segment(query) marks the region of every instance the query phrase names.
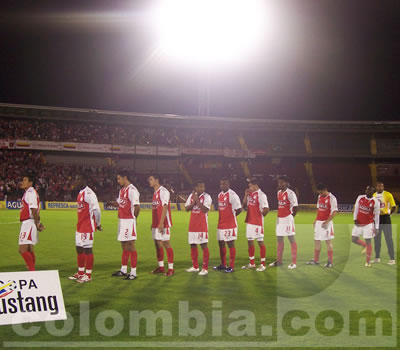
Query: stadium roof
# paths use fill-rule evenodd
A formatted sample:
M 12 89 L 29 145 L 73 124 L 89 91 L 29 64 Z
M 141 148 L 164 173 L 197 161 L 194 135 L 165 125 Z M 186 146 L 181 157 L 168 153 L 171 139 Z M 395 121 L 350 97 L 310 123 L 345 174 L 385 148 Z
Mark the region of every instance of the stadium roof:
M 0 116 L 11 118 L 23 118 L 79 121 L 82 122 L 97 122 L 115 124 L 123 124 L 149 126 L 191 128 L 225 128 L 247 130 L 264 130 L 268 131 L 275 130 L 298 132 L 375 132 L 400 132 L 400 121 L 343 121 L 289 120 L 267 119 L 257 119 L 245 117 L 231 118 L 200 116 L 189 116 L 169 114 L 159 114 L 89 109 L 71 108 L 44 106 L 0 103 Z

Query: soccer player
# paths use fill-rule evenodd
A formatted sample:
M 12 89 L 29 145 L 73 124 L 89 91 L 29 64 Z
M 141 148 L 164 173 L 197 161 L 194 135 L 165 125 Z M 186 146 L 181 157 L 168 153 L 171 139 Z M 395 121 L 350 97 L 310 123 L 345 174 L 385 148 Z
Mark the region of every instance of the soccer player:
M 221 191 L 218 196 L 218 207 L 219 217 L 217 231 L 217 239 L 219 244 L 221 264 L 212 268 L 215 270 L 225 271 L 227 273 L 232 273 L 234 270 L 234 266 L 236 251 L 234 242 L 237 238 L 238 232 L 238 228 L 236 216 L 240 214 L 242 210 L 240 199 L 238 195 L 234 191 L 230 189 L 230 181 L 226 178 L 222 178 L 220 181 L 220 185 Z M 226 244 L 228 245 L 230 252 L 229 266 L 226 266 Z
M 25 192 L 22 198 L 22 207 L 20 211 L 20 217 L 21 225 L 19 237 L 19 252 L 26 264 L 29 271 L 35 271 L 35 265 L 36 259 L 33 247 L 38 243 L 38 231 L 40 232 L 44 230 L 44 226 L 40 222 L 40 199 L 34 187 L 36 179 L 34 174 L 28 173 L 23 176 L 22 180 L 18 186 Z
M 246 189 L 242 205 L 243 209 L 247 209 L 247 213 L 245 221 L 246 223 L 246 235 L 248 242 L 248 250 L 250 263 L 242 267 L 242 269 L 256 269 L 255 260 L 255 251 L 254 240 L 257 240 L 260 250 L 260 257 L 261 263 L 257 270 L 258 271 L 265 271 L 266 267 L 265 265 L 266 249 L 264 242 L 264 217 L 269 213 L 269 207 L 267 197 L 265 193 L 261 191 L 257 178 L 252 178 L 248 180 L 248 189 Z
M 319 265 L 319 259 L 321 247 L 321 241 L 325 241 L 327 245 L 328 262 L 323 266 L 330 269 L 333 265 L 333 246 L 331 241 L 334 237 L 333 219 L 338 212 L 337 199 L 333 194 L 329 192 L 326 185 L 319 183 L 317 186 L 318 195 L 317 208 L 317 216 L 314 222 L 314 240 L 315 244 L 314 253 L 314 258 L 306 263 L 309 265 Z
M 290 189 L 288 187 L 289 182 L 287 176 L 279 176 L 278 181 L 278 186 L 279 190 L 277 194 L 278 204 L 278 214 L 276 227 L 277 245 L 277 260 L 268 265 L 271 267 L 282 266 L 282 258 L 284 247 L 284 237 L 287 236 L 291 244 L 292 263 L 287 267 L 290 269 L 295 269 L 297 260 L 297 244 L 295 240 L 295 228 L 294 217 L 296 216 L 298 207 L 298 202 L 296 194 Z
M 97 197 L 95 193 L 88 185 L 88 180 L 86 176 L 82 174 L 77 176 L 76 183 L 76 188 L 82 188 L 77 196 L 77 213 L 78 219 L 76 232 L 75 236 L 78 267 L 78 272 L 68 279 L 75 280 L 79 283 L 84 283 L 91 282 L 92 278 L 92 272 L 94 261 L 93 249 L 94 233 L 97 230 L 102 231 L 101 222 L 101 213 Z
M 380 204 L 380 208 L 379 229 L 374 238 L 375 250 L 375 256 L 374 263 L 380 263 L 381 240 L 383 231 L 386 243 L 390 260 L 389 259 L 388 265 L 395 265 L 394 248 L 392 236 L 391 214 L 396 211 L 396 204 L 394 200 L 393 195 L 389 192 L 384 190 L 384 186 L 383 182 L 379 181 L 376 184 L 376 191 L 373 196 L 378 200 Z
M 114 276 L 125 276 L 125 280 L 135 280 L 137 277 L 136 271 L 137 261 L 137 253 L 135 245 L 135 242 L 137 238 L 136 221 L 140 211 L 140 204 L 139 199 L 140 195 L 136 187 L 129 180 L 130 176 L 129 171 L 123 170 L 117 174 L 117 182 L 121 187 L 117 201 L 118 205 L 118 236 L 117 238 L 121 243 L 122 250 L 121 269 L 111 275 Z M 127 266 L 130 258 L 131 269 L 130 274 L 127 274 Z
M 188 238 L 191 249 L 192 267 L 186 270 L 188 272 L 198 272 L 202 276 L 207 275 L 208 273 L 209 251 L 207 243 L 208 243 L 208 211 L 210 210 L 212 202 L 211 196 L 205 192 L 205 182 L 200 180 L 195 183 L 194 191 L 189 196 L 185 204 L 186 211 L 191 211 L 191 213 L 189 225 Z M 197 245 L 201 246 L 203 253 L 203 261 L 202 270 L 199 272 L 198 253 L 198 249 Z
M 373 197 L 374 190 L 375 190 L 373 186 L 368 186 L 365 191 L 365 195 L 358 196 L 355 205 L 353 217 L 355 226 L 353 227 L 352 234 L 352 242 L 365 248 L 366 248 L 366 261 L 365 266 L 370 268 L 371 264 L 370 261 L 372 250 L 371 240 L 375 233 L 379 228 L 379 221 L 380 205 L 377 199 Z M 362 235 L 365 241 L 358 239 Z
M 170 276 L 174 275 L 173 258 L 174 260 L 173 251 L 170 242 L 170 229 L 172 225 L 170 202 L 170 192 L 164 187 L 160 185 L 160 177 L 154 174 L 148 177 L 148 182 L 150 186 L 154 191 L 152 203 L 152 223 L 151 227 L 152 231 L 152 236 L 155 243 L 158 263 L 158 267 L 152 273 L 165 273 L 164 264 L 164 252 L 163 247 L 167 250 L 168 269 L 165 275 Z

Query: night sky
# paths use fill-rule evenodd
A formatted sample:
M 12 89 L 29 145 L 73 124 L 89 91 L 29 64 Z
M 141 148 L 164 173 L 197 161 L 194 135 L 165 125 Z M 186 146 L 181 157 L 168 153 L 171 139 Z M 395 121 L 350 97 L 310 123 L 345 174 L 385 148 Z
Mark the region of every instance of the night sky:
M 210 102 L 210 116 L 283 119 L 364 120 L 400 120 L 400 0 L 307 0 L 279 1 L 280 11 L 285 15 L 277 25 L 284 34 L 273 46 L 264 42 L 260 45 L 258 54 L 238 66 L 211 70 L 209 74 Z M 169 62 L 154 54 L 155 33 L 144 17 L 152 1 L 39 1 L 3 1 L 1 2 L 0 27 L 0 102 L 102 109 L 142 112 L 196 115 L 198 110 L 198 91 L 202 75 L 198 71 Z

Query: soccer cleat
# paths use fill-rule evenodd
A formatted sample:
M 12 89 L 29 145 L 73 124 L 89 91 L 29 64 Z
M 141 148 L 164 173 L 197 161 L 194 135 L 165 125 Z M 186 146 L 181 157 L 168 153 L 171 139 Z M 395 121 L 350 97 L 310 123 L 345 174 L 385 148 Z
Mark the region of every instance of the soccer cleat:
M 293 264 L 291 264 L 287 267 L 290 269 L 296 269 L 297 267 L 297 265 L 292 263 Z
M 361 250 L 361 254 L 366 254 L 366 247 L 365 247 Z
M 333 267 L 333 265 L 329 260 L 324 266 L 325 268 L 329 268 Z
M 365 265 L 365 267 L 370 267 L 373 265 L 369 262 L 366 262 Z
M 260 265 L 256 270 L 256 271 L 261 272 L 266 270 L 266 267 L 264 265 Z
M 318 261 L 314 261 L 314 259 L 309 260 L 311 261 L 306 262 L 307 265 L 318 265 L 321 263 Z
M 395 265 L 396 263 L 396 261 L 394 260 L 390 260 L 388 263 L 388 265 Z
M 217 266 L 215 266 L 214 265 L 213 270 L 219 271 L 223 271 L 227 268 L 225 266 L 221 265 Z
M 193 266 L 191 267 L 187 269 L 186 268 L 186 272 L 199 272 L 200 271 L 199 268 L 194 268 Z
M 123 279 L 126 280 L 133 280 L 137 279 L 137 276 L 132 274 L 127 274 L 127 276 Z
M 165 271 L 164 267 L 163 266 L 159 266 L 154 270 L 152 272 L 153 274 L 164 273 Z
M 125 273 L 119 270 L 119 271 L 116 272 L 112 274 L 112 276 L 117 277 L 123 277 L 127 275 L 127 273 Z
M 375 258 L 373 261 L 373 263 L 380 263 L 381 261 L 381 259 L 379 258 Z
M 169 277 L 173 275 L 174 275 L 174 269 L 168 269 L 168 270 L 165 274 L 165 276 Z
M 92 280 L 92 278 L 85 274 L 86 275 L 84 275 L 80 278 L 76 280 L 79 283 L 84 283 L 91 282 Z
M 270 267 L 277 267 L 282 265 L 283 264 L 277 261 L 275 261 L 269 264 Z
M 242 270 L 251 269 L 256 269 L 256 265 L 252 264 L 248 263 L 250 264 L 245 265 L 241 267 Z
M 208 270 L 204 269 L 202 269 L 198 274 L 202 276 L 208 275 Z
M 76 280 L 80 278 L 80 277 L 84 275 L 82 274 L 83 275 L 79 275 L 79 273 L 76 273 L 72 276 L 68 277 L 69 280 Z
M 229 266 L 230 267 L 226 267 L 225 272 L 226 273 L 233 273 L 234 271 L 234 269 L 233 268 Z

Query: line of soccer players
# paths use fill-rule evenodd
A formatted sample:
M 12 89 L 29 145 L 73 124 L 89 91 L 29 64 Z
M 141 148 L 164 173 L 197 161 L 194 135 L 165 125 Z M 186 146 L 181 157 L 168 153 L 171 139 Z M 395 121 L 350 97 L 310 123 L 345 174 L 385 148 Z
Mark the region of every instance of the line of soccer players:
M 220 256 L 220 264 L 212 269 L 229 273 L 234 272 L 236 252 L 235 243 L 238 236 L 237 217 L 243 209 L 247 211 L 246 218 L 246 236 L 248 244 L 249 263 L 241 269 L 255 269 L 261 272 L 266 269 L 266 248 L 264 242 L 264 218 L 269 212 L 267 196 L 260 188 L 256 178 L 250 178 L 242 201 L 230 187 L 230 179 L 224 178 L 220 180 L 221 191 L 218 196 L 218 219 L 217 234 Z M 88 185 L 87 178 L 83 175 L 79 175 L 76 182 L 77 188 L 82 188 L 77 197 L 77 205 L 78 221 L 75 235 L 78 271 L 70 279 L 82 283 L 91 282 L 94 258 L 92 250 L 95 230 L 102 230 L 100 207 L 95 193 Z M 111 275 L 129 280 L 136 280 L 137 253 L 135 243 L 137 238 L 136 221 L 140 212 L 139 191 L 130 181 L 130 174 L 126 171 L 120 171 L 116 178 L 121 187 L 116 204 L 118 208 L 118 239 L 121 243 L 122 253 L 120 269 Z M 208 242 L 208 212 L 211 208 L 212 202 L 211 196 L 205 192 L 205 181 L 197 181 L 185 204 L 186 211 L 191 211 L 188 234 L 188 242 L 191 248 L 192 266 L 186 270 L 203 276 L 208 274 L 209 255 Z M 153 273 L 157 274 L 162 273 L 168 276 L 174 275 L 174 253 L 170 241 L 172 223 L 169 191 L 160 184 L 160 177 L 154 174 L 148 177 L 149 186 L 154 190 L 152 204 L 152 222 L 151 229 L 156 251 L 158 265 Z M 25 190 L 20 214 L 21 228 L 19 238 L 19 250 L 29 270 L 35 271 L 35 257 L 33 246 L 38 243 L 38 231 L 45 229 L 40 220 L 40 199 L 34 188 L 35 180 L 34 175 L 26 174 L 20 184 L 21 189 Z M 278 179 L 278 207 L 276 227 L 277 245 L 277 259 L 268 266 L 275 267 L 282 265 L 282 258 L 284 247 L 284 236 L 290 241 L 292 262 L 287 267 L 294 270 L 297 266 L 297 249 L 294 218 L 297 214 L 298 204 L 296 195 L 288 186 L 288 178 L 281 175 Z M 363 247 L 366 251 L 366 266 L 371 266 L 372 239 L 379 228 L 380 211 L 382 203 L 379 199 L 382 192 L 374 193 L 374 187 L 368 186 L 364 194 L 357 197 L 354 210 L 354 226 L 352 232 L 352 242 Z M 317 216 L 314 225 L 314 258 L 306 264 L 313 265 L 319 264 L 321 241 L 326 241 L 328 260 L 324 267 L 333 267 L 333 247 L 331 242 L 334 237 L 333 219 L 338 211 L 337 200 L 324 184 L 318 184 Z M 257 241 L 260 251 L 260 266 L 256 266 L 254 241 Z M 201 270 L 198 261 L 198 244 L 201 248 L 203 255 Z M 164 249 L 167 253 L 168 269 L 164 268 Z M 229 250 L 229 264 L 227 264 L 227 246 Z M 389 262 L 395 263 L 393 256 Z M 131 269 L 128 274 L 129 260 Z

